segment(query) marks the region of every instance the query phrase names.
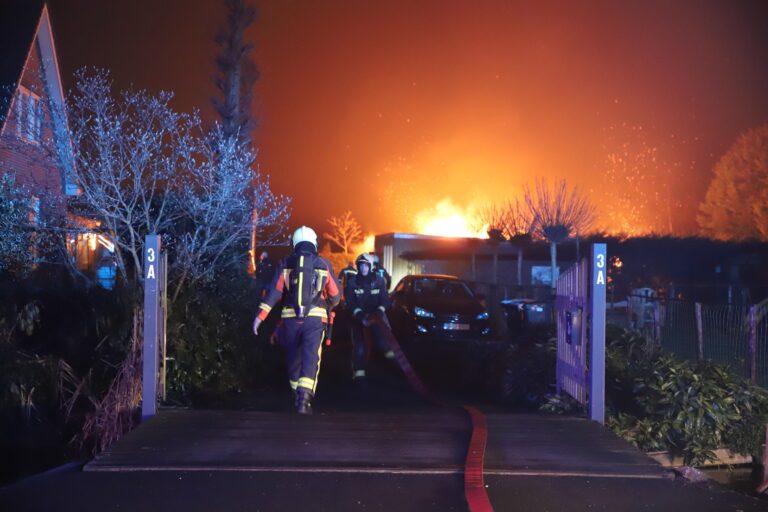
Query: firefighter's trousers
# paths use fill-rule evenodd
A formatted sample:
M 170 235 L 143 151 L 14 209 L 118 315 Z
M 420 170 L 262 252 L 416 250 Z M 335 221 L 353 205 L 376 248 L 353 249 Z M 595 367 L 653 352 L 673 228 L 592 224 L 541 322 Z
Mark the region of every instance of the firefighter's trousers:
M 305 389 L 315 393 L 321 360 L 322 343 L 324 339 L 326 325 L 322 318 L 313 316 L 302 319 L 290 318 L 284 318 L 280 335 L 282 344 L 286 350 L 289 380 L 291 388 L 295 390 Z
M 379 324 L 374 323 L 365 328 L 360 321 L 354 320 L 352 328 L 353 354 L 353 377 L 362 377 L 367 376 L 365 372 L 370 353 L 370 348 L 366 342 L 365 329 L 368 329 L 369 336 L 386 357 L 390 357 L 390 349 Z

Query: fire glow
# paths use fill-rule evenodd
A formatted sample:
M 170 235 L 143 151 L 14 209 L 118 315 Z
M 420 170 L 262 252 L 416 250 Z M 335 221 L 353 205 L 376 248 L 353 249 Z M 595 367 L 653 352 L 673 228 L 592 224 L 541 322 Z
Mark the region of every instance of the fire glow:
M 454 204 L 450 199 L 444 199 L 435 206 L 422 211 L 415 216 L 416 232 L 420 234 L 447 237 L 488 238 L 487 225 L 479 228 L 473 226 L 473 214 L 471 209 L 463 209 Z

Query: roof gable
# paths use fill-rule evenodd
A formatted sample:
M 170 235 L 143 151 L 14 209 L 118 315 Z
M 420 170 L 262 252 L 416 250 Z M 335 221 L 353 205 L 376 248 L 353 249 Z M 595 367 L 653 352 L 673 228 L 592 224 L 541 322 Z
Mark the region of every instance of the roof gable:
M 36 36 L 45 5 L 43 0 L 4 0 L 0 9 L 0 126 L 5 118 L 18 82 L 20 78 L 31 47 Z

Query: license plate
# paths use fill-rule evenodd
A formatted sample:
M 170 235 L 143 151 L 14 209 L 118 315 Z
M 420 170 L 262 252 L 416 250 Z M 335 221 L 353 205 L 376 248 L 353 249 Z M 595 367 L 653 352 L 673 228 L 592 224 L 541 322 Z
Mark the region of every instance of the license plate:
M 467 324 L 455 323 L 446 323 L 444 324 L 443 325 L 443 329 L 446 330 L 469 330 L 471 325 Z

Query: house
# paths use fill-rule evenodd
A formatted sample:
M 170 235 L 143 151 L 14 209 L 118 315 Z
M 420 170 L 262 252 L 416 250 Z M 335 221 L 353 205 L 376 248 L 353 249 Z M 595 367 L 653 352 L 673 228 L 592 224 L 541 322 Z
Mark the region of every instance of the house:
M 113 250 L 112 242 L 90 231 L 98 222 L 69 214 L 68 203 L 80 193 L 73 174 L 73 160 L 65 113 L 65 102 L 51 22 L 47 5 L 43 0 L 6 0 L 0 7 L 0 174 L 14 173 L 17 184 L 24 186 L 29 193 L 30 222 L 35 227 L 55 228 L 66 234 L 66 245 L 71 258 L 81 270 L 91 270 L 103 273 L 97 266 L 102 257 Z
M 406 233 L 388 233 L 375 236 L 375 252 L 382 256 L 382 265 L 391 273 L 393 285 L 406 275 L 424 273 L 454 275 L 473 283 L 477 289 L 485 291 L 490 286 L 498 287 L 501 299 L 519 296 L 542 297 L 550 293 L 550 279 L 551 269 L 548 244 L 538 241 L 495 242 L 485 239 L 457 237 L 445 237 Z M 575 252 L 564 244 L 564 248 L 558 255 L 559 270 L 564 270 L 575 257 Z

